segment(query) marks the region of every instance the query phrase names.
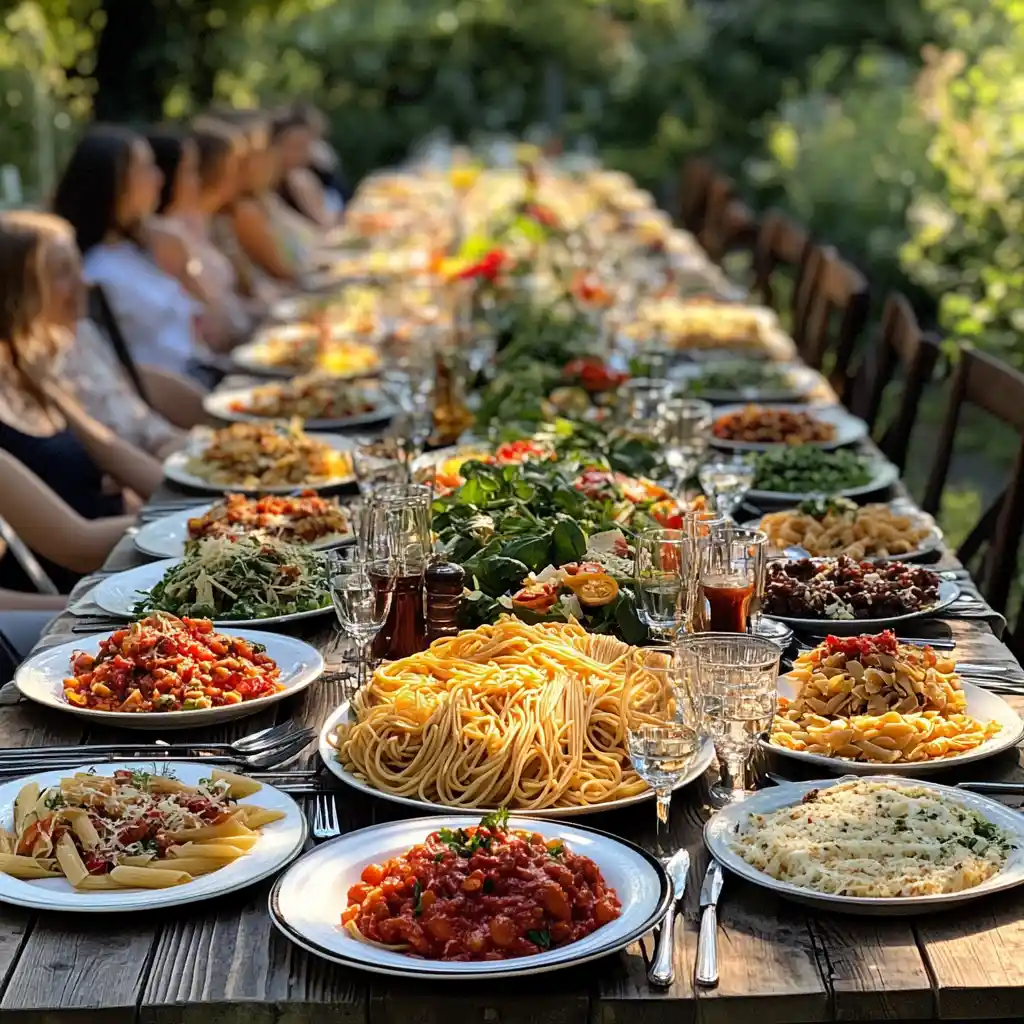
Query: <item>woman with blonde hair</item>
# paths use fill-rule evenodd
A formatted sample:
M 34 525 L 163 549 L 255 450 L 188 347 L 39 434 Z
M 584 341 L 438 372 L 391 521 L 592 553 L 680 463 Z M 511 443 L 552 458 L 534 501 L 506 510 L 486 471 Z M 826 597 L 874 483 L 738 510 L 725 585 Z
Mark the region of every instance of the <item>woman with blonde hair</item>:
M 81 292 L 80 260 L 71 227 L 55 216 L 25 211 L 0 213 L 0 363 L 0 511 L 0 516 L 29 548 L 58 589 L 66 594 L 80 574 L 97 569 L 134 520 L 127 512 L 126 495 L 149 495 L 162 478 L 161 465 L 88 416 L 60 382 L 56 374 L 64 350 L 75 342 L 73 331 L 57 328 L 48 321 L 48 308 L 71 305 Z M 11 592 L 31 589 L 11 551 L 0 558 L 0 605 L 12 605 Z M 13 602 L 31 607 L 31 598 Z

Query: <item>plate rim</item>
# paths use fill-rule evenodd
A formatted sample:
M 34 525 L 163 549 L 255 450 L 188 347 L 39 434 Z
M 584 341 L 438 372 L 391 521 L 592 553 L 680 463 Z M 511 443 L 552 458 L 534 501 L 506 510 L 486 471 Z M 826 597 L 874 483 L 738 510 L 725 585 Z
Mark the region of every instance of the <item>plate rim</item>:
M 835 496 L 852 498 L 866 496 L 891 486 L 901 477 L 897 466 L 883 457 L 869 456 L 875 472 L 872 480 L 865 484 L 828 493 L 822 492 L 783 492 L 769 491 L 753 488 L 747 491 L 746 498 L 761 503 L 774 505 L 789 505 L 807 500 Z
M 531 957 L 512 958 L 495 964 L 524 966 L 469 974 L 444 968 L 424 971 L 419 964 L 444 964 L 449 962 L 410 959 L 413 969 L 404 970 L 386 965 L 371 964 L 333 951 L 300 934 L 283 916 L 279 908 L 280 892 L 289 873 L 305 859 L 348 840 L 354 836 L 396 827 L 424 826 L 427 833 L 435 831 L 438 822 L 448 819 L 478 820 L 476 813 L 456 813 L 444 815 L 401 819 L 396 821 L 373 824 L 344 834 L 321 844 L 293 859 L 275 881 L 268 896 L 267 906 L 272 922 L 287 938 L 313 954 L 332 962 L 377 974 L 435 980 L 472 981 L 535 975 L 580 965 L 621 950 L 652 930 L 665 917 L 673 898 L 673 888 L 667 872 L 655 856 L 630 840 L 591 826 L 572 824 L 567 827 L 593 834 L 640 855 L 659 881 L 660 891 L 656 907 L 641 925 L 636 926 L 625 936 L 611 940 L 584 956 L 546 963 L 539 967 L 530 965 Z M 552 819 L 539 819 L 512 813 L 509 826 L 533 821 L 545 825 L 552 825 Z
M 286 857 L 256 875 L 199 895 L 193 894 L 191 898 L 181 898 L 140 905 L 82 906 L 65 905 L 54 907 L 52 898 L 40 901 L 13 899 L 0 892 L 0 903 L 35 910 L 42 910 L 57 913 L 93 914 L 132 913 L 159 910 L 206 901 L 258 884 L 289 865 L 301 855 L 310 831 L 309 824 L 304 812 L 292 795 L 283 792 L 269 783 L 260 781 L 262 786 L 271 789 L 290 804 L 299 823 L 298 841 L 293 844 Z M 111 761 L 86 761 L 77 768 L 38 772 L 5 780 L 0 785 L 4 786 L 27 782 L 44 775 L 59 774 L 63 777 L 72 772 L 129 763 L 112 759 Z M 180 891 L 183 896 L 189 891 L 186 884 L 152 892 L 170 895 Z M 205 767 L 198 761 L 176 762 L 205 772 Z M 44 890 L 48 895 L 52 890 Z M 89 749 L 83 746 L 83 752 Z
M 327 740 L 328 733 L 351 708 L 351 700 L 345 700 L 327 715 L 317 737 L 317 752 L 328 771 L 344 784 L 369 797 L 434 814 L 447 814 L 458 812 L 487 814 L 498 808 L 472 808 L 462 809 L 446 805 L 434 804 L 385 792 L 357 779 L 342 767 L 336 756 L 327 756 L 327 751 L 337 753 Z M 655 793 L 649 788 L 642 793 L 603 804 L 576 806 L 565 808 L 552 808 L 532 809 L 522 812 L 524 816 L 529 816 L 549 821 L 572 820 L 598 813 L 608 813 L 634 806 L 654 799 Z M 673 792 L 697 781 L 714 760 L 714 746 L 710 738 L 706 738 L 694 762 L 692 779 L 689 775 L 674 788 Z M 519 814 L 514 808 L 509 813 Z
M 255 376 L 278 378 L 290 378 L 301 374 L 306 371 L 292 367 L 270 365 L 255 359 L 251 358 L 265 341 L 253 339 L 238 346 L 231 352 L 232 362 L 237 369 Z M 383 365 L 379 360 L 376 366 L 346 373 L 332 373 L 331 376 L 339 380 L 354 380 L 379 376 Z M 365 342 L 370 349 L 376 347 Z
M 752 400 L 747 402 L 721 404 L 715 411 L 712 426 L 722 417 L 742 410 L 751 404 L 805 413 L 822 420 L 821 414 L 825 413 L 832 417 L 838 435 L 843 423 L 850 424 L 847 437 L 837 437 L 829 441 L 806 441 L 807 446 L 829 451 L 851 446 L 864 440 L 868 434 L 867 423 L 838 404 L 818 405 L 797 402 L 759 401 Z M 709 438 L 710 447 L 722 450 L 762 452 L 794 447 L 783 442 L 748 442 L 717 438 L 712 432 Z
M 220 403 L 242 396 L 249 395 L 258 388 L 268 386 L 266 383 L 228 388 L 218 389 L 203 396 L 203 409 L 209 415 L 229 423 L 270 423 L 282 420 L 280 416 L 266 416 L 220 408 Z M 312 418 L 303 420 L 303 427 L 308 431 L 325 431 L 355 429 L 371 424 L 384 422 L 393 418 L 400 410 L 382 395 L 382 401 L 373 411 L 344 418 Z
M 900 916 L 934 911 L 1024 885 L 1024 864 L 1019 865 L 1020 877 L 983 889 L 984 884 L 956 892 L 907 897 L 857 897 L 822 893 L 774 878 L 754 868 L 711 833 L 720 827 L 714 823 L 733 817 L 718 811 L 705 823 L 702 832 L 704 844 L 713 859 L 738 877 L 775 893 L 781 897 L 841 912 L 882 916 Z M 992 798 L 922 779 L 909 779 L 904 776 L 875 775 L 868 777 L 870 781 L 889 781 L 903 786 L 918 785 L 939 791 L 946 796 L 960 797 L 962 803 L 970 808 L 975 801 L 1003 813 L 1011 810 Z M 861 781 L 864 777 L 847 775 L 813 780 L 802 780 L 758 792 L 769 793 L 795 786 L 798 801 L 807 792 L 816 788 L 829 788 L 845 781 Z M 749 799 L 733 806 L 740 809 L 749 804 Z M 1017 836 L 1024 837 L 1024 821 Z
M 802 363 L 791 362 L 778 365 L 785 371 L 807 374 L 806 389 L 802 391 L 792 390 L 784 392 L 759 392 L 745 401 L 761 404 L 787 404 L 798 405 L 808 409 L 815 409 L 815 405 L 807 400 L 812 396 L 814 389 L 820 378 L 819 373 Z M 743 404 L 744 398 L 739 392 L 719 389 L 703 390 L 697 397 L 718 405 L 728 405 Z M 691 374 L 682 374 L 678 380 L 681 384 L 703 375 L 698 372 Z M 714 362 L 704 363 L 677 364 L 681 366 L 692 366 L 702 369 L 713 366 Z M 723 365 L 730 365 L 730 360 L 722 360 Z
M 785 757 L 828 770 L 865 777 L 876 777 L 887 772 L 898 773 L 900 778 L 915 778 L 913 773 L 932 774 L 945 770 L 953 770 L 960 766 L 1003 754 L 1018 744 L 1024 736 L 1024 720 L 1010 704 L 999 694 L 963 679 L 961 684 L 968 699 L 967 713 L 971 714 L 970 699 L 973 692 L 977 691 L 1000 701 L 1017 720 L 1016 733 L 997 734 L 977 747 L 951 757 L 919 762 L 905 762 L 901 764 L 887 764 L 876 762 L 860 762 L 842 758 L 832 758 L 806 751 L 797 751 L 771 743 L 770 739 L 762 737 L 758 745 L 765 751 L 777 756 Z M 988 743 L 999 744 L 986 750 Z M 783 673 L 778 679 L 784 679 L 789 673 Z

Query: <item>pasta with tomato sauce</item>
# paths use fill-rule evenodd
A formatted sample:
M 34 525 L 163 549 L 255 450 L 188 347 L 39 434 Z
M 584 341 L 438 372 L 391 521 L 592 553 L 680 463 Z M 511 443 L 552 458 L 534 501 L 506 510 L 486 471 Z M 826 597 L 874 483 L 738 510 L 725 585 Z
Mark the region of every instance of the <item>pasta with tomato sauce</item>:
M 547 840 L 538 833 L 509 829 L 507 812 L 496 812 L 474 827 L 438 830 L 405 853 L 382 864 L 369 864 L 362 872 L 361 880 L 348 891 L 348 905 L 342 916 L 343 927 L 356 939 L 424 959 L 451 961 L 495 961 L 532 955 L 576 942 L 619 917 L 622 907 L 614 889 L 607 885 L 596 862 L 570 851 L 561 840 Z

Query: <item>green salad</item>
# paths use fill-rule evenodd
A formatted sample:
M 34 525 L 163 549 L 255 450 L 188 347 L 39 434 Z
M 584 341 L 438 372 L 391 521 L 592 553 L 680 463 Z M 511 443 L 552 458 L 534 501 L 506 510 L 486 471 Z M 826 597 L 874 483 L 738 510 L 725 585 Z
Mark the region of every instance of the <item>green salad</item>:
M 142 616 L 154 611 L 165 611 L 181 616 L 222 620 L 244 620 L 268 618 L 325 608 L 331 605 L 328 564 L 325 556 L 307 548 L 257 534 L 236 538 L 209 537 L 190 544 L 181 562 L 171 567 L 149 593 L 142 593 L 134 609 L 135 615 Z
M 814 445 L 789 446 L 757 454 L 755 462 L 755 480 L 753 486 L 755 490 L 796 493 L 828 494 L 869 484 L 873 476 L 871 463 L 868 459 L 848 450 L 825 451 Z
M 777 392 L 786 391 L 793 387 L 790 371 L 771 364 L 745 360 L 741 361 L 717 363 L 706 367 L 698 374 L 687 381 L 688 390 L 696 396 L 712 392 L 740 392 L 750 389 Z

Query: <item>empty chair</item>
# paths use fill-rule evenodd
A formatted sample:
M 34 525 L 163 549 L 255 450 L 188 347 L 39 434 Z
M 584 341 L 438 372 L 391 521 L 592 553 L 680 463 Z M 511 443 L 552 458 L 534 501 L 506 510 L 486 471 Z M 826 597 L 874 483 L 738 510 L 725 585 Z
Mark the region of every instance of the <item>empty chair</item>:
M 799 282 L 804 271 L 811 246 L 811 237 L 804 228 L 780 212 L 772 210 L 767 213 L 761 223 L 754 245 L 753 265 L 754 279 L 754 291 L 763 302 L 778 312 L 782 312 L 783 305 L 791 310 Z M 779 288 L 778 271 L 785 271 L 790 283 L 790 291 Z
M 694 157 L 685 162 L 680 172 L 677 217 L 679 223 L 694 235 L 698 235 L 702 228 L 707 208 L 708 191 L 714 176 L 714 170 L 711 162 L 704 158 Z
M 976 407 L 1024 437 L 1024 375 L 985 353 L 964 348 L 950 380 L 950 394 L 922 504 L 924 510 L 934 515 L 938 513 L 945 488 L 962 410 L 969 405 Z M 987 544 L 981 570 L 976 576 L 980 591 L 993 608 L 1005 613 L 1010 589 L 1015 577 L 1019 544 L 1024 524 L 1024 444 L 1022 440 L 1010 478 L 1003 492 L 982 515 L 956 553 L 965 564 L 971 562 Z M 1017 634 L 1022 630 L 1018 621 Z
M 910 437 L 917 419 L 921 397 L 925 387 L 932 379 L 941 354 L 939 343 L 920 329 L 914 310 L 905 296 L 894 292 L 888 296 L 883 311 L 880 331 L 876 342 L 866 349 L 855 374 L 851 378 L 849 407 L 853 413 L 863 419 L 873 432 L 883 453 L 902 471 L 905 467 Z M 901 385 L 898 404 L 885 424 L 878 423 L 886 390 L 897 380 L 898 373 Z

